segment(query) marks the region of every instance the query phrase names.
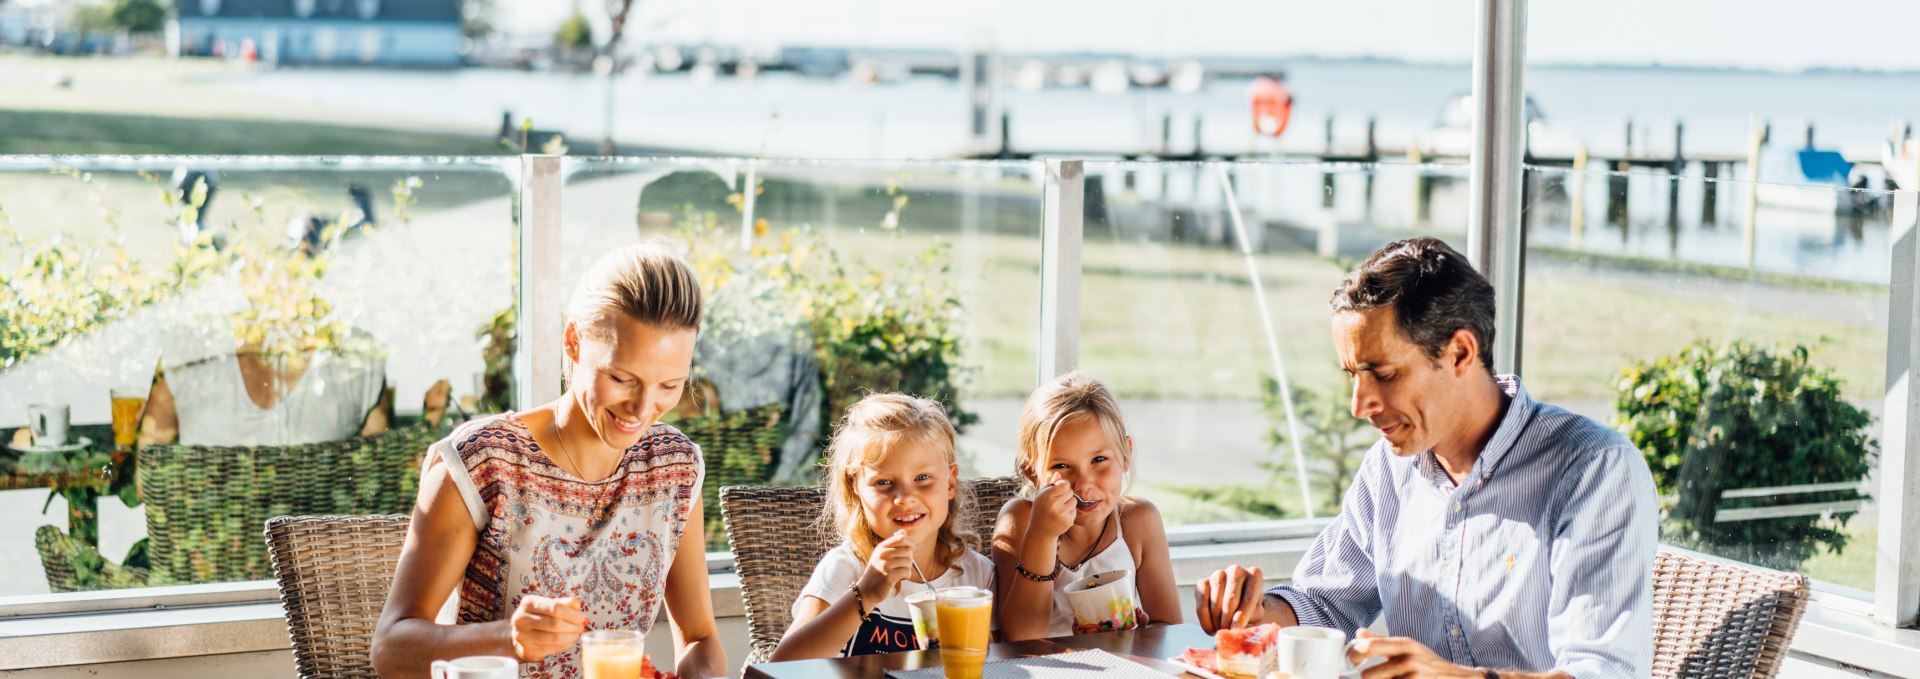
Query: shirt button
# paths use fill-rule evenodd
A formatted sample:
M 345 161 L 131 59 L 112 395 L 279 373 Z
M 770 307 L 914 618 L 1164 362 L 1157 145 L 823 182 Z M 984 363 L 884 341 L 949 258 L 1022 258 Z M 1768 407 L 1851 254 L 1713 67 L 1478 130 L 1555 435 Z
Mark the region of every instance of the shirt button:
M 1450 630 L 1450 636 L 1457 638 L 1461 636 L 1460 628 L 1456 627 L 1452 627 Z
M 1459 513 L 1463 511 L 1463 503 L 1456 501 L 1453 506 L 1453 510 L 1455 513 Z
M 1484 471 L 1482 476 L 1483 480 L 1490 480 L 1493 472 L 1489 471 Z

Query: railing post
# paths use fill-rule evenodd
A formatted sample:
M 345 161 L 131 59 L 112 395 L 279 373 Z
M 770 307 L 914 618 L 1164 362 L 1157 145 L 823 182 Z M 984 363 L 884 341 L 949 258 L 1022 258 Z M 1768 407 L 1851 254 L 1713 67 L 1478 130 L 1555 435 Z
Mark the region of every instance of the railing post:
M 1875 562 L 1874 619 L 1894 627 L 1913 627 L 1920 618 L 1920 414 L 1915 411 L 1920 402 L 1920 324 L 1920 191 L 1906 190 L 1895 194 L 1894 218 L 1891 227 L 1892 253 L 1887 365 L 1877 502 L 1880 528 Z
M 1525 59 L 1526 0 L 1479 0 L 1473 68 L 1473 110 L 1469 198 L 1468 255 L 1495 288 L 1496 324 L 1493 353 L 1496 370 L 1519 374 L 1520 362 L 1524 231 L 1521 222 L 1524 173 L 1523 158 L 1526 130 L 1523 78 Z
M 1039 379 L 1043 381 L 1077 368 L 1081 304 L 1081 269 L 1084 215 L 1084 166 L 1081 160 L 1045 160 L 1044 224 L 1042 238 L 1043 255 L 1039 360 Z
M 560 267 L 561 200 L 564 181 L 561 156 L 553 155 L 522 155 L 520 159 L 518 257 L 519 275 L 519 313 L 516 320 L 515 375 L 515 409 L 525 410 L 558 398 L 562 391 L 564 295 Z

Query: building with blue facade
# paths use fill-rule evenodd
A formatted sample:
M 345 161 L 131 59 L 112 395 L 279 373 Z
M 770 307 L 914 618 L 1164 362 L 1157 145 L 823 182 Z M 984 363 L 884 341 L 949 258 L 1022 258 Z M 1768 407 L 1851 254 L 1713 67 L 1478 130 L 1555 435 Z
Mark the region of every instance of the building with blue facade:
M 176 17 L 168 29 L 168 51 L 175 56 L 220 56 L 253 59 L 270 64 L 407 66 L 416 67 L 450 67 L 462 65 L 462 0 L 178 0 Z

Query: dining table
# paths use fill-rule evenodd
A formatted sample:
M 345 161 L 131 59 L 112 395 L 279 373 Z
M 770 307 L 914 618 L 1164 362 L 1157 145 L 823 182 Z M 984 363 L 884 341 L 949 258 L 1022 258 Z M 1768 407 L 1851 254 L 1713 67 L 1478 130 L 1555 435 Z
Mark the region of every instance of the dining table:
M 1188 648 L 1214 649 L 1214 637 L 1193 624 L 1153 624 L 1140 629 L 991 644 L 985 661 L 1042 656 L 1098 649 L 1163 672 L 1168 676 L 1179 676 L 1185 673 L 1181 666 L 1168 662 Z M 887 671 L 940 667 L 942 663 L 938 649 L 836 658 L 761 663 L 747 666 L 742 674 L 745 679 L 824 679 L 885 677 Z

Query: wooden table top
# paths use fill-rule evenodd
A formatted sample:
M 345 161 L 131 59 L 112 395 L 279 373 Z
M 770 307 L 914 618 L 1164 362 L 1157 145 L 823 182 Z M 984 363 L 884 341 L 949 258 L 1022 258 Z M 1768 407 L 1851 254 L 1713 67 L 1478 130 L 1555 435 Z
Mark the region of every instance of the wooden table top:
M 1193 624 L 1153 625 L 1139 630 L 1102 633 L 1028 641 L 995 643 L 989 648 L 988 661 L 1012 658 L 1037 656 L 1092 649 L 1099 649 L 1166 672 L 1171 676 L 1184 674 L 1179 666 L 1165 662 L 1165 658 L 1176 657 L 1189 647 L 1212 649 L 1214 638 Z M 743 674 L 746 679 L 818 679 L 883 677 L 887 670 L 928 668 L 941 666 L 940 654 L 936 650 L 879 654 L 842 658 L 763 663 L 746 667 Z

